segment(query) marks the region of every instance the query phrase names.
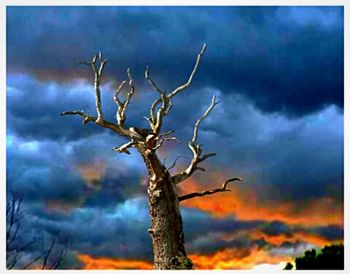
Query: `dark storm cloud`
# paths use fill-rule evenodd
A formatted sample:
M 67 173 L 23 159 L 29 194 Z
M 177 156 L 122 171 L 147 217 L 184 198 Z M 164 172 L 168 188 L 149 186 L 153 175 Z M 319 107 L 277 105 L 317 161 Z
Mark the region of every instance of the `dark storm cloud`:
M 205 85 L 215 86 L 228 93 L 233 92 L 242 94 L 251 100 L 261 109 L 268 112 L 282 112 L 295 117 L 318 110 L 329 104 L 343 105 L 343 10 L 339 7 L 182 7 L 165 8 L 147 7 L 80 7 L 74 8 L 10 7 L 7 11 L 7 53 L 8 71 L 20 71 L 33 72 L 39 77 L 54 79 L 69 78 L 82 74 L 87 75 L 85 69 L 73 64 L 77 58 L 88 58 L 101 49 L 109 59 L 106 73 L 115 78 L 122 79 L 125 68 L 129 66 L 134 69 L 136 79 L 140 81 L 146 64 L 151 64 L 151 70 L 161 87 L 168 90 L 182 83 L 188 75 L 193 64 L 195 57 L 203 42 L 207 42 L 209 46 L 200 68 L 195 86 L 199 87 Z
M 246 221 L 246 222 L 233 219 L 234 218 L 222 219 L 218 219 L 210 217 L 206 214 L 199 211 L 195 209 L 181 208 L 184 220 L 184 229 L 186 237 L 186 242 L 190 243 L 201 237 L 204 238 L 209 234 L 214 233 L 236 232 L 241 230 L 250 229 L 260 225 L 262 222 L 258 220 L 256 221 Z
M 102 207 L 107 208 L 125 200 L 131 194 L 137 194 L 142 192 L 141 181 L 142 167 L 135 163 L 136 159 L 132 158 L 120 160 L 106 148 L 106 154 L 96 153 L 108 143 L 108 135 L 101 135 L 105 137 L 99 135 L 76 142 L 63 143 L 51 141 L 27 141 L 15 135 L 8 136 L 7 155 L 7 179 L 8 191 L 22 194 L 26 202 L 43 203 L 48 207 L 58 210 L 67 210 L 84 205 L 90 207 Z M 129 173 L 130 167 L 134 171 Z
M 61 116 L 60 113 L 70 110 L 81 110 L 91 115 L 96 115 L 92 83 L 88 82 L 77 82 L 60 85 L 54 82 L 49 82 L 43 83 L 26 75 L 20 74 L 8 75 L 7 86 L 7 121 L 8 129 L 15 132 L 25 138 L 30 139 L 44 140 L 49 139 L 65 141 L 66 140 L 76 140 L 96 134 L 102 130 L 97 127 L 92 122 L 86 126 L 81 125 L 82 117 Z M 113 122 L 114 120 L 116 108 L 113 99 L 112 87 L 108 85 L 102 89 L 105 89 L 102 98 L 106 118 Z M 128 123 L 141 123 L 142 112 L 146 114 L 145 109 L 149 104 L 143 104 L 136 99 L 130 105 L 128 113 Z M 121 138 L 116 138 L 116 143 L 122 142 Z
M 344 239 L 343 238 L 344 236 L 344 231 L 342 227 L 333 225 L 328 225 L 330 226 L 324 226 L 315 228 L 313 231 L 316 235 L 319 235 L 331 241 Z
M 320 112 L 297 119 L 289 119 L 281 115 L 262 113 L 246 100 L 236 95 L 227 95 L 220 90 L 212 88 L 186 90 L 174 100 L 174 106 L 170 115 L 165 118 L 164 130 L 175 129 L 175 134 L 183 143 L 179 145 L 172 141 L 164 146 L 166 150 L 160 158 L 168 158 L 166 162 L 169 166 L 176 157 L 182 155 L 190 157 L 191 153 L 186 145 L 193 132 L 193 125 L 209 105 L 212 95 L 216 94 L 221 102 L 201 125 L 198 141 L 203 144 L 204 152 L 217 152 L 217 157 L 209 159 L 205 164 L 209 166 L 208 171 L 214 171 L 223 167 L 234 176 L 244 177 L 246 181 L 258 188 L 264 185 L 273 186 L 273 191 L 264 191 L 258 196 L 262 199 L 297 199 L 330 195 L 341 201 L 342 197 L 341 187 L 343 180 L 342 152 L 343 116 L 337 107 L 329 107 Z M 9 76 L 7 99 L 7 114 L 8 130 L 23 139 L 19 142 L 31 141 L 52 143 L 54 150 L 46 146 L 42 148 L 49 155 L 65 155 L 60 146 L 71 149 L 71 153 L 61 160 L 60 164 L 67 163 L 66 157 L 77 163 L 88 163 L 100 156 L 110 158 L 130 160 L 135 164 L 139 158 L 138 166 L 143 166 L 141 159 L 136 152 L 129 156 L 115 154 L 111 149 L 125 142 L 122 138 L 109 133 L 108 130 L 100 129 L 92 123 L 82 126 L 80 117 L 63 117 L 58 114 L 65 110 L 83 109 L 90 113 L 95 114 L 92 88 L 86 83 L 71 85 L 44 84 L 27 76 Z M 146 109 L 156 94 L 150 93 L 141 93 L 133 100 L 127 113 L 127 125 L 144 125 L 141 117 L 148 114 Z M 103 104 L 106 116 L 113 122 L 115 107 L 112 98 L 112 92 L 108 92 L 110 86 L 106 84 L 106 91 L 103 95 Z M 31 166 L 36 165 L 32 172 L 44 172 L 46 166 L 41 162 L 34 162 L 35 158 L 43 156 L 33 150 Z M 190 161 L 185 158 L 178 161 L 180 167 Z M 9 156 L 9 161 L 15 166 L 16 160 Z M 105 177 L 112 182 L 117 180 L 110 177 Z M 65 140 L 70 141 L 65 146 Z
M 136 197 L 123 202 L 115 203 L 113 207 L 109 209 L 83 207 L 64 215 L 60 220 L 50 221 L 50 216 L 44 216 L 48 213 L 42 213 L 40 218 L 36 219 L 36 226 L 53 235 L 60 235 L 70 240 L 70 249 L 76 252 L 103 257 L 132 258 L 152 260 L 151 242 L 147 232 L 149 224 L 147 205 L 146 199 Z
M 70 110 L 81 110 L 90 115 L 96 116 L 93 86 L 93 82 L 79 81 L 66 83 L 46 82 L 40 82 L 39 80 L 24 74 L 10 74 L 7 78 L 7 129 L 27 140 L 38 140 L 42 141 L 51 140 L 63 142 L 89 138 L 102 132 L 109 133 L 108 129 L 101 129 L 93 123 L 90 123 L 85 126 L 82 125 L 82 120 L 80 116 L 60 116 L 62 112 Z M 147 126 L 145 120 L 141 117 L 149 115 L 149 108 L 152 102 L 156 98 L 154 93 L 141 93 L 139 89 L 128 106 L 126 126 Z M 113 83 L 109 82 L 102 86 L 102 102 L 104 113 L 104 117 L 111 122 L 115 122 L 116 105 L 112 98 L 114 94 L 113 87 Z M 119 145 L 127 140 L 114 134 L 110 134 L 109 139 L 111 144 L 108 148 L 107 144 L 105 149 L 111 149 Z M 123 99 L 128 91 L 126 87 L 120 96 Z M 86 149 L 85 152 L 97 151 L 95 149 Z M 97 138 L 96 140 L 101 143 L 102 141 Z
M 282 115 L 262 113 L 243 98 L 234 95 L 226 96 L 219 90 L 209 88 L 181 94 L 181 104 L 179 98 L 174 104 L 173 112 L 167 117 L 168 125 L 176 129 L 175 133 L 183 142 L 179 145 L 169 145 L 169 153 L 168 166 L 178 155 L 191 156 L 186 142 L 191 138 L 194 123 L 206 109 L 210 102 L 211 95 L 216 94 L 221 102 L 201 125 L 198 137 L 198 141 L 203 144 L 204 153 L 216 152 L 217 156 L 207 160 L 204 164 L 209 172 L 225 170 L 226 176 L 236 176 L 243 177 L 247 184 L 241 188 L 255 189 L 259 200 L 264 201 L 291 201 L 308 199 L 314 197 L 330 196 L 342 204 L 343 194 L 342 190 L 343 180 L 343 116 L 340 109 L 334 106 L 329 107 L 320 112 L 297 119 L 289 119 Z M 203 183 L 203 189 L 206 183 L 213 185 L 209 177 L 199 174 L 198 181 Z M 190 159 L 182 158 L 177 162 L 179 167 L 189 164 Z M 188 106 L 196 106 L 190 113 Z
M 35 234 L 40 235 L 44 235 L 48 238 L 55 238 L 61 244 L 68 243 L 70 255 L 74 257 L 76 253 L 85 254 L 96 256 L 124 258 L 135 258 L 145 260 L 151 260 L 152 256 L 151 243 L 147 231 L 149 224 L 147 205 L 146 199 L 141 199 L 136 197 L 122 202 L 116 202 L 112 208 L 99 208 L 83 207 L 64 213 L 51 212 L 37 204 L 29 203 L 25 203 L 22 207 L 26 217 L 21 223 L 21 230 L 19 234 L 19 240 L 26 242 L 30 241 Z M 33 258 L 41 249 L 41 245 L 34 245 L 24 251 Z M 68 268 L 74 267 L 77 263 L 68 258 L 69 262 Z
M 318 226 L 311 228 L 306 228 L 302 226 L 296 225 L 289 225 L 285 223 L 277 221 L 272 222 L 263 224 L 259 227 L 262 232 L 269 236 L 274 236 L 281 235 L 290 236 L 297 232 L 301 232 L 310 233 L 314 235 L 319 236 L 325 239 L 330 241 L 341 240 L 343 239 L 343 228 L 337 225 L 332 225 Z
M 146 199 L 137 197 L 146 193 L 143 181 L 147 173 L 141 158 L 133 149 L 131 156 L 115 154 L 111 149 L 126 141 L 91 123 L 82 127 L 80 117 L 62 117 L 58 114 L 67 110 L 82 110 L 95 116 L 91 69 L 74 63 L 77 58 L 86 59 L 101 49 L 109 60 L 102 88 L 102 100 L 105 117 L 113 122 L 116 109 L 112 98 L 115 82 L 125 78 L 125 69 L 130 65 L 136 82 L 137 91 L 127 112 L 127 125 L 146 125 L 141 117 L 148 114 L 149 105 L 156 96 L 155 92 L 149 92 L 142 78 L 146 64 L 151 64 L 151 72 L 161 87 L 168 90 L 184 82 L 192 68 L 194 60 L 204 41 L 208 43 L 208 47 L 192 86 L 174 98 L 172 112 L 165 118 L 164 131 L 174 129 L 182 144 L 166 143 L 160 153 L 160 159 L 166 158 L 168 167 L 176 157 L 182 155 L 192 157 L 186 143 L 192 136 L 194 123 L 210 104 L 211 96 L 216 94 L 221 102 L 201 125 L 198 141 L 203 144 L 204 152 L 216 152 L 217 156 L 203 163 L 208 172 L 219 171 L 228 176 L 242 176 L 246 183 L 241 187 L 257 192 L 257 201 L 274 203 L 285 202 L 300 203 L 293 210 L 303 210 L 303 202 L 311 198 L 333 197 L 332 202 L 342 204 L 343 200 L 343 39 L 343 13 L 341 8 L 316 7 L 214 8 L 165 8 L 145 7 L 71 8 L 12 7 L 7 9 L 7 190 L 23 193 L 31 222 L 28 227 L 36 227 L 50 234 L 70 238 L 71 252 L 85 253 L 89 255 L 152 260 L 151 244 L 147 231 L 149 224 Z M 182 208 L 186 244 L 191 252 L 213 253 L 224 248 L 243 248 L 253 245 L 269 248 L 289 248 L 303 252 L 305 242 L 285 243 L 278 247 L 259 238 L 239 237 L 234 240 L 223 240 L 222 235 L 257 228 L 269 236 L 307 232 L 331 241 L 343 238 L 343 229 L 337 225 L 308 228 L 290 226 L 284 222 L 242 221 L 231 218 L 216 218 L 194 209 Z M 204 188 L 211 183 L 211 177 L 203 174 L 197 177 Z M 177 162 L 179 168 L 189 163 L 190 159 L 182 158 Z

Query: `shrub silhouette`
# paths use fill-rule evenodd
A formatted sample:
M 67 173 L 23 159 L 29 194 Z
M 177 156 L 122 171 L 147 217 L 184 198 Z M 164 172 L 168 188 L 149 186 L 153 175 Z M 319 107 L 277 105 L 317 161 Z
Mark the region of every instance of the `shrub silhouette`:
M 305 251 L 304 255 L 295 259 L 295 268 L 298 270 L 340 270 L 344 269 L 344 248 L 343 244 L 336 244 L 334 245 L 326 246 L 318 253 L 313 249 Z M 284 270 L 289 270 L 293 269 L 293 265 L 289 262 L 285 266 Z

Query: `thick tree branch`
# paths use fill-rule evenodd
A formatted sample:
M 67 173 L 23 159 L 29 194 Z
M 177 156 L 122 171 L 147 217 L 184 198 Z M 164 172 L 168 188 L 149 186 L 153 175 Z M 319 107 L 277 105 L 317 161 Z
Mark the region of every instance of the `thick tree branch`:
M 217 188 L 212 190 L 208 190 L 200 192 L 195 192 L 188 194 L 179 197 L 179 201 L 182 201 L 197 197 L 201 197 L 205 196 L 210 195 L 221 192 L 226 192 L 231 190 L 227 189 L 227 186 L 229 182 L 238 181 L 242 181 L 242 179 L 240 178 L 233 178 L 227 180 L 222 184 L 221 188 Z
M 198 134 L 198 130 L 201 123 L 209 114 L 211 111 L 218 103 L 216 100 L 216 96 L 213 96 L 211 104 L 205 112 L 197 121 L 194 128 L 193 136 L 191 140 L 188 145 L 193 154 L 193 157 L 190 164 L 186 169 L 186 170 L 180 173 L 173 176 L 173 182 L 176 184 L 180 183 L 188 178 L 197 170 L 205 171 L 205 169 L 197 165 L 202 162 L 208 158 L 216 155 L 215 153 L 211 153 L 202 155 L 202 149 L 201 144 L 197 144 Z
M 120 125 L 116 125 L 107 121 L 103 120 L 97 124 L 102 127 L 110 129 L 115 132 L 123 136 L 129 137 L 130 136 L 130 132 L 121 126 Z M 85 114 L 83 111 L 68 111 L 61 113 L 61 116 L 70 115 L 78 115 L 82 117 L 83 119 L 82 125 L 83 124 L 84 125 L 91 121 L 96 122 L 97 118 L 96 117 Z

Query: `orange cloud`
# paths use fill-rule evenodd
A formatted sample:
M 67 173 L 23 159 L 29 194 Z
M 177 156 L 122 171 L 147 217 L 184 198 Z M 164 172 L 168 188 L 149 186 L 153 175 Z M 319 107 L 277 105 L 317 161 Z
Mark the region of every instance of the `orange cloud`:
M 320 235 L 313 234 L 313 231 L 295 231 L 292 233 L 282 233 L 274 235 L 270 235 L 258 229 L 251 229 L 247 230 L 231 233 L 227 233 L 222 236 L 222 240 L 228 241 L 232 240 L 238 237 L 247 237 L 253 240 L 262 239 L 269 243 L 273 245 L 278 246 L 286 242 L 295 243 L 301 241 L 312 244 L 318 247 L 322 247 L 328 244 L 339 243 L 339 239 L 331 241 Z
M 70 201 L 54 200 L 53 199 L 47 200 L 45 202 L 45 208 L 50 211 L 62 213 L 68 213 L 76 208 L 81 206 L 85 201 L 85 198 L 82 197 L 74 201 Z
M 256 246 L 250 249 L 232 248 L 219 251 L 211 255 L 207 255 L 193 254 L 189 255 L 195 266 L 195 269 L 251 269 L 256 265 L 264 263 L 277 264 L 283 261 L 287 261 L 291 259 L 290 257 L 273 255 L 269 254 L 268 251 L 260 249 Z M 149 270 L 153 268 L 153 264 L 149 262 L 135 260 L 115 259 L 103 257 L 95 258 L 89 255 L 83 254 L 77 254 L 77 258 L 84 264 L 82 269 L 86 270 L 109 269 L 132 269 Z
M 89 255 L 83 254 L 79 254 L 75 256 L 84 264 L 83 269 L 87 270 L 100 269 L 141 269 L 145 270 L 153 268 L 153 264 L 145 261 L 130 260 L 120 259 L 114 259 L 110 258 L 102 257 L 95 258 Z
M 80 164 L 76 165 L 77 170 L 84 179 L 88 186 L 93 187 L 98 187 L 98 181 L 104 176 L 106 168 L 105 167 L 105 162 L 101 160 L 97 160 L 91 164 Z
M 195 198 L 181 202 L 181 205 L 190 208 L 197 208 L 218 217 L 226 217 L 232 215 L 241 220 L 256 220 L 279 221 L 291 224 L 298 224 L 306 226 L 327 225 L 333 224 L 343 226 L 343 205 L 336 202 L 333 198 L 329 197 L 310 199 L 303 202 L 293 203 L 293 201 L 278 202 L 274 201 L 259 201 L 258 197 L 261 190 L 255 190 L 254 187 L 248 188 L 246 183 L 242 182 L 229 185 L 231 192 L 220 193 L 210 196 Z M 209 184 L 198 183 L 193 179 L 189 179 L 180 185 L 180 193 L 183 194 L 195 191 L 200 191 L 212 188 L 217 188 L 219 184 L 227 178 L 223 173 L 212 173 L 207 176 L 217 184 Z
M 251 269 L 255 266 L 261 264 L 278 264 L 282 261 L 287 261 L 291 259 L 289 256 L 283 256 L 270 254 L 267 250 L 260 249 L 256 246 L 249 249 L 235 248 L 230 248 L 218 251 L 214 254 L 208 255 L 193 254 L 189 256 L 193 262 L 196 269 L 237 269 Z

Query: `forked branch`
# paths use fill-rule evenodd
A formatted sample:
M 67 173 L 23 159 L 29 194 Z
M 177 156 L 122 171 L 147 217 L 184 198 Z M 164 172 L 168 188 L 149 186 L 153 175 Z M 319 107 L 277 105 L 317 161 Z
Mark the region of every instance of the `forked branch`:
M 62 116 L 69 115 L 78 115 L 82 117 L 84 125 L 90 122 L 94 122 L 101 127 L 108 128 L 117 133 L 121 135 L 126 137 L 130 137 L 130 131 L 123 127 L 123 123 L 114 124 L 103 119 L 103 114 L 101 100 L 101 96 L 100 87 L 101 79 L 103 72 L 107 59 L 103 59 L 101 51 L 94 56 L 90 62 L 87 62 L 78 60 L 77 62 L 80 64 L 91 66 L 94 73 L 94 79 L 95 101 L 96 105 L 97 117 L 86 114 L 82 111 L 68 111 L 61 113 Z M 125 120 L 125 110 L 134 92 L 134 88 L 132 79 L 129 71 L 128 71 L 130 91 L 128 94 L 127 100 L 122 104 L 117 95 L 119 94 L 125 82 L 122 82 L 118 88 L 116 93 L 115 100 L 118 105 L 118 112 L 120 116 L 124 118 L 123 121 Z M 119 113 L 119 108 L 121 110 Z
M 188 178 L 197 170 L 205 171 L 204 168 L 198 166 L 198 164 L 202 162 L 208 158 L 216 155 L 215 153 L 211 153 L 202 155 L 202 149 L 201 144 L 197 144 L 198 134 L 198 130 L 201 123 L 209 114 L 211 111 L 218 103 L 216 100 L 216 96 L 214 94 L 211 104 L 205 112 L 197 121 L 194 128 L 193 136 L 191 140 L 188 145 L 193 154 L 193 156 L 192 160 L 190 164 L 186 169 L 186 170 L 180 173 L 173 176 L 173 182 L 176 184 L 180 183 Z
M 221 188 L 217 188 L 212 190 L 208 190 L 200 192 L 195 192 L 178 197 L 180 202 L 186 200 L 197 197 L 201 197 L 205 196 L 210 195 L 221 192 L 226 192 L 231 190 L 227 188 L 227 186 L 229 182 L 238 181 L 242 181 L 242 179 L 240 178 L 232 178 L 227 180 L 222 184 Z
M 97 116 L 95 123 L 100 124 L 98 123 L 103 123 L 103 115 L 101 102 L 100 85 L 102 75 L 104 67 L 107 62 L 107 59 L 103 59 L 102 57 L 102 53 L 100 52 L 96 54 L 90 62 L 86 62 L 78 60 L 77 62 L 81 64 L 87 65 L 91 65 L 94 73 L 94 83 L 95 97 Z M 99 67 L 97 67 L 97 59 L 99 62 Z
M 130 68 L 128 68 L 127 71 L 128 78 L 129 80 L 128 84 L 130 89 L 124 102 L 120 101 L 119 95 L 126 81 L 122 81 L 121 83 L 116 90 L 116 91 L 113 98 L 118 107 L 116 117 L 118 125 L 123 126 L 125 122 L 126 118 L 126 110 L 135 91 L 135 89 L 132 78 Z
M 155 134 L 159 133 L 162 125 L 162 121 L 164 116 L 168 115 L 172 107 L 172 103 L 171 99 L 180 92 L 186 89 L 191 83 L 196 73 L 201 59 L 206 49 L 206 44 L 204 44 L 202 48 L 197 57 L 195 64 L 191 73 L 186 83 L 176 88 L 167 95 L 166 92 L 159 88 L 157 84 L 151 79 L 148 65 L 145 72 L 145 77 L 150 84 L 160 95 L 152 104 L 150 110 L 150 118 L 146 118 L 149 122 L 151 127 Z M 162 103 L 162 106 L 156 112 L 157 106 Z

